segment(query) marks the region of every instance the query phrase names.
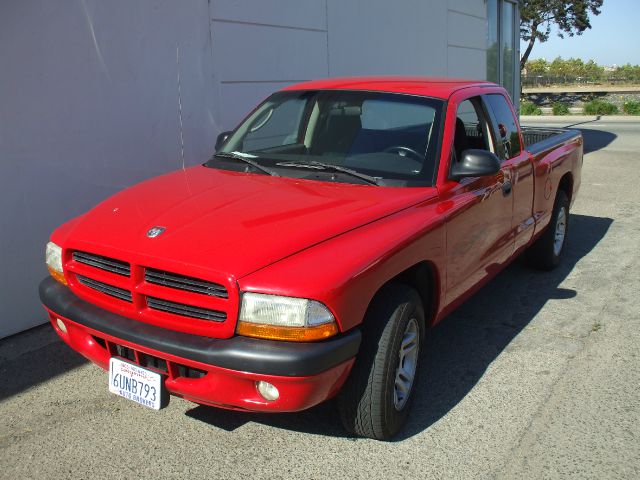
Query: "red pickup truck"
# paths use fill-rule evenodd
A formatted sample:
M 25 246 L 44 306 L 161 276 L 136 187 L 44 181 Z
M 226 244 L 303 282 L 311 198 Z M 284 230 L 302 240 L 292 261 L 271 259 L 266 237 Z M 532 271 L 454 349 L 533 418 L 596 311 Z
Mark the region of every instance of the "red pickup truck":
M 387 440 L 400 430 L 410 410 L 426 332 L 524 250 L 536 266 L 549 270 L 560 262 L 568 229 L 570 208 L 579 186 L 584 141 L 577 130 L 521 129 L 505 89 L 490 83 L 443 79 L 382 77 L 320 80 L 291 86 L 268 97 L 232 131 L 219 135 L 214 156 L 204 164 L 153 178 L 119 193 L 54 231 L 45 251 L 50 276 L 40 284 L 40 295 L 54 329 L 69 346 L 108 371 L 110 391 L 157 410 L 173 395 L 204 405 L 249 411 L 278 412 L 304 410 L 335 396 L 342 421 L 351 434 Z

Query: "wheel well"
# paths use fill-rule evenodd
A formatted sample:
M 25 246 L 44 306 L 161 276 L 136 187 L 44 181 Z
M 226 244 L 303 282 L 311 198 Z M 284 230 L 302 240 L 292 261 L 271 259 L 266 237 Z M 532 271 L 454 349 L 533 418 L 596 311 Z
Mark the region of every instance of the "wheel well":
M 573 191 L 573 179 L 572 174 L 568 171 L 561 179 L 559 183 L 558 190 L 561 190 L 565 192 L 570 202 L 571 202 Z
M 434 319 L 437 308 L 438 297 L 437 292 L 437 279 L 435 267 L 427 261 L 423 261 L 403 271 L 388 281 L 387 284 L 392 283 L 408 285 L 416 290 L 420 296 L 425 307 L 426 324 L 431 325 Z

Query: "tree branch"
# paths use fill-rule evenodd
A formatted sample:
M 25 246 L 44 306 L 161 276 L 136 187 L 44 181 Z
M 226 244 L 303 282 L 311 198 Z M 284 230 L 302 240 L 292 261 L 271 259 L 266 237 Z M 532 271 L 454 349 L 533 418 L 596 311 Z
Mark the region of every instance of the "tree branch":
M 521 73 L 524 68 L 525 68 L 526 64 L 535 42 L 535 36 L 532 36 L 528 43 L 527 47 L 520 60 L 520 69 Z

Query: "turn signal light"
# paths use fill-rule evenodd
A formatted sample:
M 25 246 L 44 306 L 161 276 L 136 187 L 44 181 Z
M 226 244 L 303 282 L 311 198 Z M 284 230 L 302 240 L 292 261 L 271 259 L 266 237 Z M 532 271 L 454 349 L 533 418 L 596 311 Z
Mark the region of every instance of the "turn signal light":
M 48 270 L 51 276 L 56 280 L 60 282 L 65 285 L 67 285 L 67 282 L 65 278 L 63 273 L 56 270 L 49 266 L 48 265 Z
M 244 336 L 264 339 L 303 342 L 317 341 L 326 339 L 338 333 L 338 328 L 335 322 L 315 326 L 305 327 L 293 327 L 277 326 L 262 324 L 257 324 L 239 321 L 237 327 L 237 334 Z

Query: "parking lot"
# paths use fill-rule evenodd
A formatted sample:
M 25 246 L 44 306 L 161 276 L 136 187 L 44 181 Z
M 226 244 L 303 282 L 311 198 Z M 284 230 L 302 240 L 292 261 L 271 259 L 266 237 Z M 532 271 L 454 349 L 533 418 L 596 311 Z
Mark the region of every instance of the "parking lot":
M 563 117 L 524 119 L 523 124 L 571 125 L 584 130 L 586 151 L 582 187 L 571 214 L 569 239 L 564 262 L 556 271 L 540 273 L 518 260 L 430 333 L 412 417 L 407 427 L 395 441 L 387 443 L 346 437 L 331 402 L 300 414 L 263 415 L 240 413 L 202 407 L 174 398 L 162 412 L 151 411 L 109 393 L 105 373 L 65 346 L 46 325 L 0 341 L 0 478 L 179 478 L 446 478 L 455 479 L 478 478 L 640 478 L 640 305 L 640 122 L 632 119 Z

